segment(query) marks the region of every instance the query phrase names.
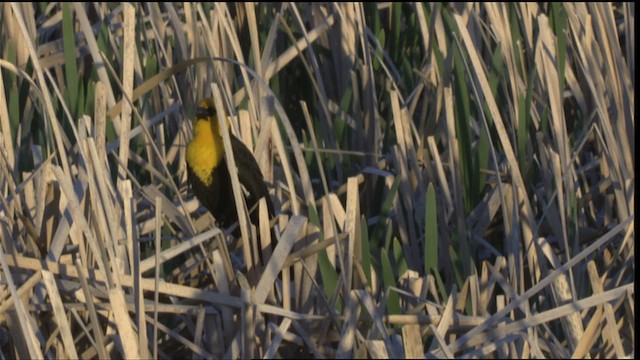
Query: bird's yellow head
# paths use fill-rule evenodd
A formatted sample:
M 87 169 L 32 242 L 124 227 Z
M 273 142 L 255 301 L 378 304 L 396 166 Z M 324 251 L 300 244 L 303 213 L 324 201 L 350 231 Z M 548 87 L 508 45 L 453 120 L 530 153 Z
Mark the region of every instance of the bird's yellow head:
M 209 181 L 211 170 L 223 159 L 224 153 L 224 148 L 219 126 L 213 98 L 204 98 L 198 104 L 195 119 L 193 126 L 194 136 L 192 141 L 187 145 L 186 158 L 187 162 L 197 176 L 201 178 L 203 182 Z
M 202 121 L 203 121 L 203 124 L 199 126 L 204 126 L 204 121 L 209 124 L 214 135 L 218 137 L 221 137 L 219 126 L 217 119 L 217 115 L 213 98 L 204 98 L 198 102 L 194 127 L 194 132 L 197 132 L 199 125 L 197 124 Z M 230 122 L 227 118 L 227 128 L 230 128 Z
M 217 116 L 213 98 L 206 98 L 199 101 L 196 111 L 194 125 L 194 134 L 197 138 L 202 131 L 207 131 L 214 132 L 210 135 L 214 135 L 220 138 L 220 133 L 218 125 Z M 211 129 L 206 129 L 207 126 Z

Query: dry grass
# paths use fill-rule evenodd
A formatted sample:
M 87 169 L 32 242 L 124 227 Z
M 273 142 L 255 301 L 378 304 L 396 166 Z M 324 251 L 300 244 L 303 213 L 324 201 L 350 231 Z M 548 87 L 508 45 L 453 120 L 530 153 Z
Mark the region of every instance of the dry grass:
M 0 357 L 11 358 L 329 357 L 416 358 L 634 357 L 635 351 L 635 167 L 635 4 L 333 4 L 58 4 L 0 4 L 0 310 Z M 240 240 L 228 235 L 232 229 L 219 229 L 189 190 L 183 158 L 196 100 L 214 95 L 218 113 L 230 115 L 233 131 L 255 154 L 276 205 L 279 242 L 264 270 L 245 262 L 260 232 L 263 241 L 269 235 L 265 203 L 260 229 L 252 229 L 241 206 Z

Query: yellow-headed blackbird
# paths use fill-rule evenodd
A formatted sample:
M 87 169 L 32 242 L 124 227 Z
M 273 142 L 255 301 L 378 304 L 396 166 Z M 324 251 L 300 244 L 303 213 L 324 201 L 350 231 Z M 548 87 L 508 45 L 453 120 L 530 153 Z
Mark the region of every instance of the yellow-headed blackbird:
M 186 157 L 189 182 L 195 195 L 214 217 L 219 225 L 226 228 L 237 222 L 238 218 L 231 180 L 225 156 L 225 150 L 218 123 L 214 102 L 212 98 L 205 98 L 198 103 L 194 125 L 194 139 L 187 145 Z M 267 203 L 270 218 L 274 217 L 274 208 L 258 164 L 250 151 L 240 140 L 230 133 L 231 145 L 237 169 L 238 176 L 247 207 L 250 212 L 250 220 L 259 232 L 259 220 L 257 205 L 260 199 L 264 197 Z M 258 239 L 258 251 L 260 263 L 264 266 L 262 250 Z M 276 238 L 272 235 L 272 248 L 275 244 Z

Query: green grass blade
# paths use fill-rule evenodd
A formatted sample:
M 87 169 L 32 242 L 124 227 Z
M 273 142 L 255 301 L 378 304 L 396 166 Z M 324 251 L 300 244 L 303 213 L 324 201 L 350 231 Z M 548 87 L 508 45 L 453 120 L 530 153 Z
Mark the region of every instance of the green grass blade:
M 403 275 L 408 269 L 407 263 L 406 261 L 406 257 L 404 253 L 403 248 L 398 238 L 394 238 L 393 243 L 393 254 L 396 267 L 396 276 L 399 277 Z
M 338 275 L 328 258 L 326 250 L 322 250 L 318 252 L 318 264 L 322 281 L 323 287 L 324 292 L 328 299 L 332 299 L 334 295 L 337 288 L 338 280 Z M 341 301 L 336 302 L 336 308 L 340 313 L 342 309 Z
M 65 74 L 68 98 L 68 107 L 74 117 L 80 114 L 77 113 L 79 107 L 78 99 L 79 87 L 79 76 L 76 59 L 76 53 L 75 36 L 73 16 L 70 5 L 66 3 L 63 6 L 62 28 L 63 30 L 63 43 L 65 63 Z
M 437 214 L 435 190 L 433 185 L 431 182 L 427 188 L 425 204 L 425 233 L 424 256 L 424 270 L 425 274 L 434 273 L 438 271 L 438 237 Z
M 382 204 L 380 212 L 380 218 L 373 233 L 372 237 L 374 244 L 381 244 L 384 233 L 388 225 L 386 220 L 388 219 L 392 209 L 393 205 L 393 201 L 396 195 L 401 182 L 401 177 L 395 177 L 393 182 Z M 385 249 L 389 249 L 387 241 L 385 244 Z M 379 247 L 381 245 L 373 245 Z
M 368 229 L 366 218 L 363 214 L 361 220 L 361 239 L 362 261 L 362 267 L 368 282 L 369 286 L 372 286 L 371 261 L 371 255 L 369 238 Z
M 381 253 L 382 272 L 383 282 L 383 288 L 386 289 L 397 286 L 393 270 L 387 251 L 383 249 Z M 401 312 L 398 294 L 394 291 L 388 291 L 387 289 L 389 295 L 387 301 L 387 311 L 388 315 L 400 314 Z

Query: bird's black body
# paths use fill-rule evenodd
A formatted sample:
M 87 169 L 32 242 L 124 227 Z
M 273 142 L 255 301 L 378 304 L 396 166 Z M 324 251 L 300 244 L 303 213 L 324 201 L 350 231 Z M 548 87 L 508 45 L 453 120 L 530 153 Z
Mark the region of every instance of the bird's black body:
M 231 181 L 226 160 L 225 158 L 212 170 L 210 184 L 206 185 L 199 177 L 195 175 L 190 165 L 187 166 L 189 179 L 194 194 L 215 218 L 222 227 L 228 227 L 234 224 L 238 219 Z M 246 205 L 250 211 L 263 196 L 266 200 L 270 218 L 274 215 L 273 205 L 269 197 L 268 192 L 259 168 L 251 153 L 240 140 L 230 134 L 234 157 L 238 170 L 238 177 L 244 192 Z M 251 222 L 258 227 L 258 212 L 255 208 L 251 213 Z
M 187 163 L 188 179 L 195 195 L 214 217 L 220 226 L 226 228 L 237 222 L 238 218 L 231 179 L 213 105 L 213 99 L 204 99 L 199 104 L 196 122 L 207 121 L 200 128 L 201 133 L 196 133 L 192 142 L 187 147 Z M 237 138 L 229 133 L 238 176 L 247 208 L 250 212 L 250 222 L 259 230 L 259 212 L 257 204 L 261 198 L 265 198 L 270 218 L 274 217 L 274 207 L 270 197 L 260 169 L 250 150 Z M 264 266 L 262 250 L 258 239 L 258 251 L 260 263 Z M 272 249 L 275 245 L 276 239 L 272 229 Z M 208 151 L 218 158 L 213 159 L 207 155 Z M 240 236 L 237 228 L 233 235 Z

